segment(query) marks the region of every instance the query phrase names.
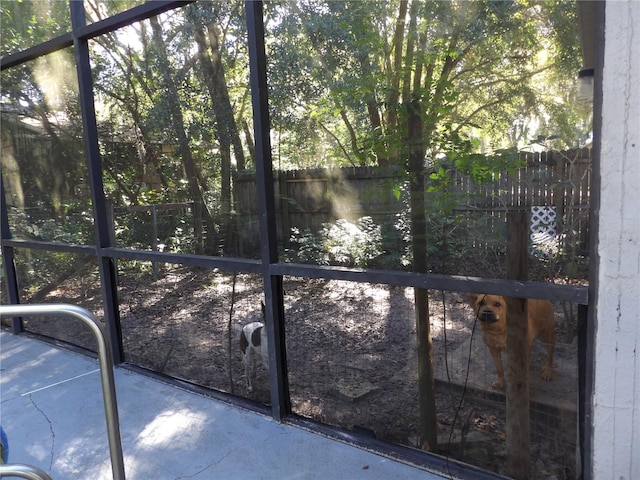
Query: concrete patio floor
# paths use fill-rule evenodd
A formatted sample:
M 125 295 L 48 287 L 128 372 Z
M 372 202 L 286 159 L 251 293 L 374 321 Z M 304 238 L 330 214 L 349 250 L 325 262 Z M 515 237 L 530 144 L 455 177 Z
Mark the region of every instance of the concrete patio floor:
M 126 479 L 152 480 L 177 479 L 395 479 L 437 479 L 441 477 L 296 427 L 279 424 L 268 417 L 175 387 L 124 369 L 114 369 Z M 50 474 L 54 480 L 95 480 L 112 478 L 100 378 L 97 360 L 34 339 L 0 331 L 0 421 L 9 439 L 9 462 L 33 465 Z

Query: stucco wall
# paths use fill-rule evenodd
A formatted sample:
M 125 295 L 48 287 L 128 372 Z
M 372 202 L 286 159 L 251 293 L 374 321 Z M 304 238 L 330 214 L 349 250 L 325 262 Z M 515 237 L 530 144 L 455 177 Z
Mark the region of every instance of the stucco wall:
M 593 479 L 640 480 L 640 0 L 606 2 L 601 145 L 600 157 L 601 167 L 600 207 L 598 245 L 599 264 L 596 288 L 596 306 L 595 369 L 593 407 Z

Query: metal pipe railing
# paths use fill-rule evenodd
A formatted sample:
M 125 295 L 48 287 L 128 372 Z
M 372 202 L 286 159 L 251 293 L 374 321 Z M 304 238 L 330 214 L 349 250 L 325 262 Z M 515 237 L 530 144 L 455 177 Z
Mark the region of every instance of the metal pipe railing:
M 11 477 L 17 477 L 32 480 L 53 480 L 47 473 L 36 467 L 22 464 L 7 464 L 5 465 L 0 465 L 0 478 Z
M 51 316 L 73 317 L 82 321 L 90 328 L 96 337 L 106 421 L 113 476 L 113 480 L 125 480 L 124 463 L 123 458 L 113 369 L 113 360 L 111 348 L 103 326 L 95 316 L 83 308 L 68 304 L 26 304 L 22 305 L 0 305 L 0 317 L 40 316 L 44 315 Z

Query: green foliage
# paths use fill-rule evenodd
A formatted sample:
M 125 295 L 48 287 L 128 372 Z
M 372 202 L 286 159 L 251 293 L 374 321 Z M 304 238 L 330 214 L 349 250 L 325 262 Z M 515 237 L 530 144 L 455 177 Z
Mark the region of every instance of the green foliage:
M 154 228 L 151 210 L 133 211 L 119 210 L 114 219 L 114 229 L 116 244 L 123 247 L 145 250 L 151 250 L 155 241 L 158 251 L 164 252 L 189 254 L 195 251 L 195 243 L 192 212 L 183 207 L 177 207 L 173 209 L 160 209 L 155 216 L 156 224 Z M 157 231 L 157 238 L 153 238 L 153 231 Z
M 0 38 L 0 55 L 4 56 L 35 45 L 63 33 L 70 28 L 70 19 L 68 3 L 63 1 L 55 0 L 16 0 L 0 2 L 1 33 Z
M 88 209 L 83 209 L 81 205 L 64 205 L 64 221 L 46 214 L 48 210 L 44 204 L 38 209 L 34 209 L 26 212 L 13 207 L 9 209 L 10 226 L 14 237 L 40 241 L 57 242 L 71 244 L 92 244 L 94 234 L 92 212 Z
M 457 198 L 451 187 L 456 174 L 464 174 L 480 185 L 492 182 L 500 172 L 518 167 L 514 150 L 535 138 L 555 139 L 551 146 L 582 144 L 589 136 L 589 116 L 573 100 L 573 84 L 580 58 L 575 3 L 558 0 L 545 1 L 409 2 L 410 9 L 400 18 L 400 1 L 347 2 L 304 0 L 295 2 L 269 2 L 265 3 L 270 104 L 274 143 L 273 156 L 276 169 L 385 164 L 407 169 L 409 152 L 416 152 L 418 170 L 423 169 L 427 175 L 425 213 L 428 223 L 427 254 L 436 257 L 444 250 L 450 254 L 459 248 L 454 239 L 464 223 L 453 208 L 463 199 Z M 196 32 L 220 32 L 220 48 L 209 51 L 223 59 L 225 81 L 216 85 L 228 91 L 233 109 L 232 118 L 252 133 L 244 3 L 237 0 L 229 2 L 199 2 L 161 15 L 161 42 L 154 42 L 150 21 L 143 21 L 90 41 L 105 190 L 115 206 L 189 202 L 200 193 L 206 207 L 216 219 L 205 230 L 221 235 L 222 166 L 227 166 L 218 137 L 221 123 L 216 116 L 216 92 L 210 89 L 195 39 Z M 3 99 L 33 110 L 31 118 L 60 116 L 66 120 L 52 127 L 65 146 L 64 169 L 44 163 L 50 171 L 64 170 L 59 195 L 48 194 L 49 183 L 26 157 L 19 159 L 24 185 L 44 185 L 42 194 L 30 200 L 29 209 L 39 206 L 53 218 L 64 216 L 65 205 L 83 203 L 70 192 L 86 182 L 78 133 L 81 129 L 73 84 L 63 86 L 64 108 L 59 112 L 46 108 L 45 93 L 30 62 L 23 67 L 8 69 L 1 74 Z M 344 265 L 411 265 L 409 206 L 401 216 L 379 226 L 335 222 L 316 235 L 296 233 L 297 259 Z M 3 52 L 15 51 L 69 29 L 67 2 L 33 2 L 2 2 Z M 91 241 L 92 229 L 75 221 L 30 219 L 19 234 L 71 242 L 83 237 Z M 156 239 L 165 251 L 192 252 L 195 241 L 191 217 L 167 218 Z M 116 220 L 118 243 L 131 247 L 150 248 L 149 220 L 131 215 Z M 196 189 L 186 181 L 184 153 L 179 143 L 175 120 L 180 117 L 193 161 Z M 179 108 L 169 102 L 162 74 L 170 70 Z M 113 1 L 100 12 L 115 13 L 131 5 L 130 0 Z M 396 199 L 407 198 L 406 184 L 400 181 L 388 187 Z M 70 48 L 62 54 L 68 63 L 74 58 Z M 417 112 L 412 125 L 409 109 L 415 107 Z
M 94 243 L 94 233 L 92 213 L 90 209 L 84 209 L 79 205 L 64 205 L 64 221 L 48 216 L 46 207 L 42 205 L 40 209 L 32 209 L 27 213 L 16 208 L 9 208 L 9 221 L 12 235 L 17 238 L 49 242 L 56 242 L 79 245 L 88 245 Z M 21 279 L 21 287 L 34 290 L 44 285 L 55 284 L 59 278 L 65 278 L 85 267 L 88 261 L 86 257 L 59 252 L 52 252 L 41 250 L 31 250 L 22 255 L 18 253 L 16 257 Z
M 20 249 L 16 251 L 16 266 L 19 276 L 20 286 L 30 292 L 34 292 L 43 287 L 51 286 L 56 287 L 61 280 L 75 275 L 79 276 L 90 269 L 91 259 L 82 255 L 72 254 L 42 250 L 24 250 Z
M 398 2 L 296 2 L 295 8 L 287 3 L 269 5 L 267 11 L 271 65 L 270 69 L 274 125 L 288 129 L 289 135 L 281 137 L 283 142 L 307 137 L 306 122 L 331 134 L 309 136 L 308 142 L 339 143 L 349 154 L 337 150 L 323 161 L 334 163 L 345 162 L 364 164 L 388 162 L 401 164 L 407 148 L 406 111 L 409 101 L 418 101 L 423 122 L 422 145 L 427 159 L 452 155 L 458 137 L 482 139 L 483 145 L 494 149 L 520 147 L 527 143 L 537 123 L 546 131 L 561 130 L 565 138 L 581 114 L 570 94 L 580 58 L 575 4 L 565 1 L 525 2 L 411 2 L 410 9 L 400 23 Z M 397 46 L 403 58 L 395 58 Z M 580 132 L 572 131 L 572 139 Z
M 381 229 L 370 217 L 362 217 L 352 223 L 344 219 L 339 219 L 333 224 L 325 223 L 317 236 L 308 231 L 301 233 L 297 228 L 292 231 L 291 241 L 297 247 L 288 252 L 290 261 L 297 261 L 305 263 L 316 263 L 322 265 L 336 265 L 362 267 L 369 266 L 372 260 L 382 254 L 381 244 L 382 240 Z

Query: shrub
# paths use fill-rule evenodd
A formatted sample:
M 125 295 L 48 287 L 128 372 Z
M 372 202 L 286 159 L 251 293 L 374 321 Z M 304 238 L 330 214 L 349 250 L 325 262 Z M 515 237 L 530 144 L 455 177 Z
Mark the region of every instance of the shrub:
M 291 240 L 292 244 L 296 244 L 297 248 L 289 255 L 291 260 L 307 263 L 316 263 L 322 265 L 337 265 L 363 267 L 368 266 L 372 260 L 382 254 L 382 235 L 380 226 L 376 225 L 370 217 L 362 217 L 352 223 L 345 219 L 340 219 L 333 223 L 324 223 L 318 235 L 314 235 L 308 230 L 302 233 L 297 229 L 293 229 Z

